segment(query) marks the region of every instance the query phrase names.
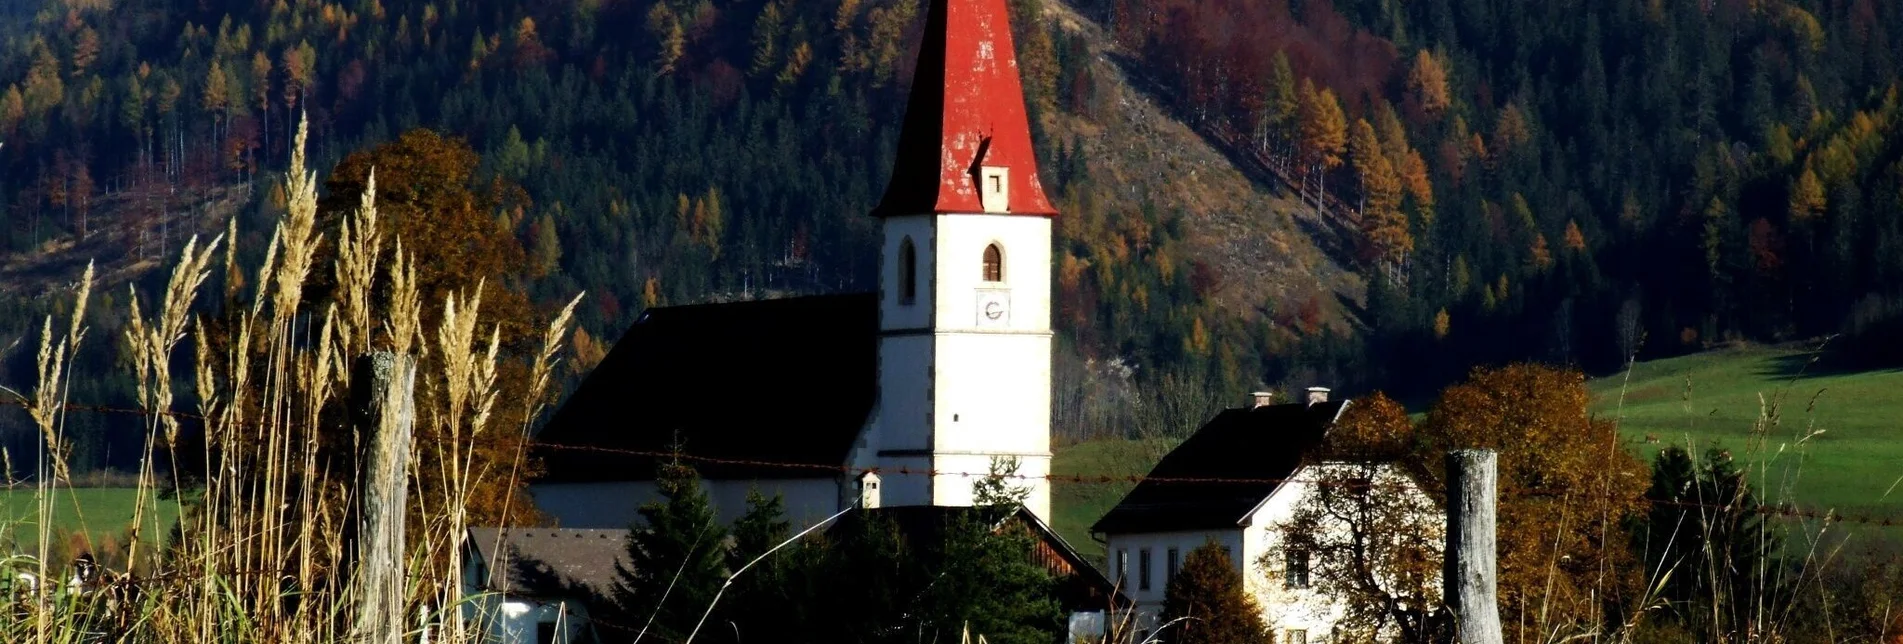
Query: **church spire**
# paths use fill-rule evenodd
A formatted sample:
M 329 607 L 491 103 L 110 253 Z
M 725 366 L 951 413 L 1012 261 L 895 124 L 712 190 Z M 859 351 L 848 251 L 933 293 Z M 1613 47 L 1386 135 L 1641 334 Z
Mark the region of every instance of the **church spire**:
M 891 179 L 874 216 L 955 213 L 1055 215 L 1039 179 L 1005 0 L 932 0 Z

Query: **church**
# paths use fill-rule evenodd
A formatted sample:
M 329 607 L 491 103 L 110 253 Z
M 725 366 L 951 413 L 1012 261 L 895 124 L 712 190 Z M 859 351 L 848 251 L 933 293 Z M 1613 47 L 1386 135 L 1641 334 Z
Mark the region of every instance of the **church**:
M 711 500 L 724 520 L 740 515 L 749 490 L 781 495 L 794 526 L 812 524 L 845 508 L 970 507 L 975 482 L 990 474 L 995 463 L 1013 464 L 1028 514 L 1049 533 L 1051 437 L 1051 257 L 1054 210 L 1040 185 L 1005 0 L 942 0 L 931 5 L 890 184 L 871 215 L 880 221 L 878 292 L 654 308 L 643 313 L 537 437 L 545 474 L 531 487 L 537 505 L 561 529 L 624 528 L 655 498 L 655 464 L 677 453 L 700 472 Z M 1053 548 L 1076 555 L 1052 535 Z

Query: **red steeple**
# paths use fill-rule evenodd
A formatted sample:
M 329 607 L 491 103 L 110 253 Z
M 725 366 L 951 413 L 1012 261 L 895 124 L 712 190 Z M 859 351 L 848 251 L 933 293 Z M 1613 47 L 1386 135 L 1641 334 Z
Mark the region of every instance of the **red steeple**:
M 1048 216 L 1056 214 L 1043 191 L 1038 175 L 1005 0 L 934 0 L 930 10 L 890 183 L 873 216 L 939 213 L 987 213 L 981 193 L 984 168 L 1003 168 L 1006 173 L 1005 206 L 988 212 Z

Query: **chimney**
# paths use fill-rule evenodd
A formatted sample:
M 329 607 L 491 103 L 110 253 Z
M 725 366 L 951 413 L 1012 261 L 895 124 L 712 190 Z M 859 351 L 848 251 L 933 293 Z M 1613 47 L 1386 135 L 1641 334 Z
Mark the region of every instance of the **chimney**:
M 1326 387 L 1313 386 L 1306 389 L 1306 404 L 1310 405 L 1327 402 L 1329 398 L 1330 389 Z
M 1258 391 L 1250 393 L 1250 403 L 1249 408 L 1259 408 L 1273 404 L 1274 393 L 1269 391 Z

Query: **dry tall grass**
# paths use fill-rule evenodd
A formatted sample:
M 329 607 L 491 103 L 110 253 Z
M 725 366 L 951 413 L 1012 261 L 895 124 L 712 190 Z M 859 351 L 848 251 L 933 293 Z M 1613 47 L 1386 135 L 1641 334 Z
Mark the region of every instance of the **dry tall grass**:
M 141 406 L 148 411 L 145 459 L 139 473 L 138 525 L 149 525 L 161 487 L 192 497 L 169 544 L 135 530 L 126 552 L 127 570 L 72 582 L 69 563 L 52 558 L 51 510 L 68 472 L 64 423 L 70 359 L 88 333 L 82 322 L 91 287 L 91 268 L 80 284 L 70 322 L 58 326 L 50 315 L 43 326 L 36 383 L 19 397 L 47 444 L 39 483 L 38 553 L 0 561 L 10 593 L 0 598 L 0 639 L 12 642 L 339 642 L 360 639 L 351 611 L 358 591 L 351 562 L 358 460 L 326 446 L 369 444 L 345 411 L 355 358 L 377 350 L 418 357 L 435 372 L 419 370 L 414 402 L 418 427 L 431 426 L 454 439 L 412 448 L 411 481 L 422 467 L 442 469 L 443 490 L 409 496 L 412 525 L 398 574 L 408 581 L 405 606 L 397 607 L 413 631 L 428 629 L 434 642 L 460 642 L 474 638 L 458 607 L 465 599 L 458 556 L 466 529 L 463 509 L 472 492 L 487 484 L 513 484 L 522 461 L 495 468 L 463 445 L 486 432 L 526 431 L 526 426 L 494 427 L 492 410 L 505 401 L 495 382 L 500 356 L 497 326 L 482 319 L 482 288 L 444 300 L 440 328 L 423 329 L 415 263 L 394 239 L 395 260 L 380 263 L 374 178 L 357 212 L 338 231 L 335 290 L 323 311 L 312 310 L 304 289 L 325 234 L 317 229 L 316 176 L 304 166 L 305 125 L 300 124 L 286 185 L 289 204 L 255 273 L 252 299 L 218 321 L 202 319 L 192 308 L 222 246 L 228 284 L 243 282 L 229 239 L 236 238 L 236 222 L 209 243 L 187 243 L 156 307 L 147 314 L 135 289 L 126 336 Z M 530 418 L 539 410 L 578 297 L 542 333 L 544 348 L 527 358 L 532 390 L 517 393 Z M 193 344 L 190 381 L 198 408 L 175 409 L 175 355 L 189 335 Z M 195 459 L 205 464 L 203 481 L 158 480 L 162 457 L 175 464 Z M 202 447 L 185 439 L 180 414 L 202 417 Z

